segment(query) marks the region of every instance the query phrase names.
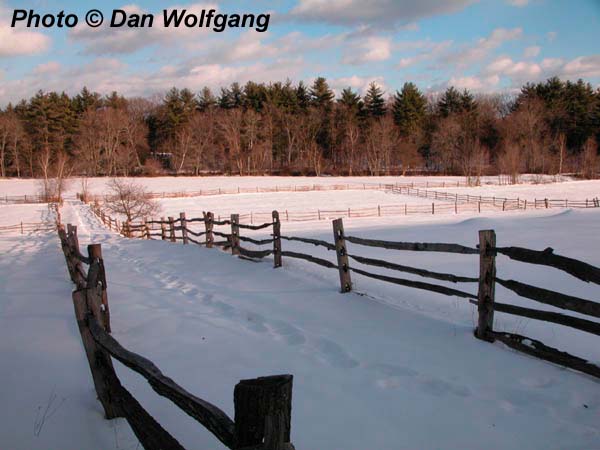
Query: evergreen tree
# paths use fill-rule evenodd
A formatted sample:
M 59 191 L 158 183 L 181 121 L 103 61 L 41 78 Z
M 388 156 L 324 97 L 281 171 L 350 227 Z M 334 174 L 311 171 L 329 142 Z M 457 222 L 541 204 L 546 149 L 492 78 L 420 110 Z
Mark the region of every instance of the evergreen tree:
M 120 95 L 114 90 L 110 95 L 107 95 L 103 101 L 104 105 L 111 108 L 118 109 L 123 109 L 123 110 L 127 108 L 127 101 L 124 97 Z
M 384 116 L 386 112 L 386 108 L 382 90 L 379 88 L 375 82 L 371 82 L 367 91 L 365 95 L 364 100 L 365 107 L 367 112 L 370 117 L 376 118 Z
M 201 91 L 198 97 L 198 110 L 205 111 L 209 109 L 214 108 L 217 104 L 217 100 L 209 87 L 205 86 Z
M 361 98 L 359 94 L 355 92 L 349 87 L 342 89 L 340 97 L 337 101 L 339 104 L 351 109 L 355 108 L 358 110 L 359 105 L 361 102 Z
M 402 135 L 407 136 L 413 133 L 421 127 L 426 115 L 426 111 L 427 101 L 425 97 L 419 90 L 416 85 L 411 82 L 408 82 L 403 85 L 401 92 L 396 92 L 393 103 L 393 111 L 394 121 L 399 128 Z
M 244 93 L 238 82 L 234 82 L 231 86 L 229 93 L 231 101 L 232 108 L 239 108 L 244 107 L 245 103 L 245 98 Z
M 438 102 L 437 107 L 439 114 L 443 117 L 447 117 L 451 114 L 461 112 L 463 107 L 463 99 L 461 94 L 451 85 L 444 93 Z
M 300 81 L 295 91 L 297 102 L 298 107 L 302 110 L 306 110 L 310 104 L 310 94 L 305 84 L 301 81 Z
M 319 76 L 314 82 L 310 90 L 310 100 L 312 105 L 320 109 L 330 110 L 333 104 L 333 100 L 335 96 L 333 92 L 330 88 L 325 78 Z
M 228 88 L 223 88 L 222 86 L 220 95 L 218 100 L 218 104 L 219 108 L 224 109 L 232 109 L 234 104 L 231 92 Z
M 460 104 L 461 112 L 471 112 L 475 110 L 477 105 L 473 96 L 466 88 L 461 94 L 460 97 Z
M 267 91 L 264 85 L 260 84 L 250 81 L 248 81 L 244 87 L 245 106 L 258 112 L 262 111 L 264 102 L 266 101 L 267 95 Z
M 80 115 L 90 109 L 96 109 L 101 106 L 100 94 L 94 92 L 90 92 L 87 87 L 84 86 L 81 92 L 74 97 L 72 102 L 73 108 L 77 115 Z

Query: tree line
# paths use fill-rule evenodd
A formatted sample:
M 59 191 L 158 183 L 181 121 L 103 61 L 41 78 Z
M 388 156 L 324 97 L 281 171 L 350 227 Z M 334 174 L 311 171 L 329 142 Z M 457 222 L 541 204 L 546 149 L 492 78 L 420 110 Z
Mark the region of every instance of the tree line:
M 518 95 L 477 95 L 451 87 L 438 95 L 425 95 L 410 81 L 390 96 L 373 82 L 363 97 L 348 87 L 336 96 L 325 78 L 319 77 L 310 86 L 289 82 L 232 84 L 215 93 L 205 86 L 198 94 L 190 90 L 173 88 L 160 98 L 126 98 L 117 92 L 104 96 L 85 88 L 73 97 L 63 93 L 40 91 L 30 98 L 0 110 L 0 176 L 50 178 L 58 175 L 117 176 L 219 173 L 245 175 L 271 174 L 308 175 L 374 175 L 420 173 L 456 174 L 475 180 L 483 174 L 507 173 L 514 183 L 522 172 L 550 174 L 577 173 L 589 178 L 598 172 L 597 148 L 600 135 L 600 92 L 584 81 L 571 82 L 553 78 L 541 83 L 524 85 Z

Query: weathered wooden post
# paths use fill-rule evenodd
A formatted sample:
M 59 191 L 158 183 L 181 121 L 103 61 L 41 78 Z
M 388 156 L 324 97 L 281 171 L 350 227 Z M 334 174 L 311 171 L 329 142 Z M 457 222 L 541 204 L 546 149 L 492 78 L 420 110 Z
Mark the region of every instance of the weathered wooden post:
M 212 248 L 214 240 L 213 231 L 214 214 L 211 212 L 203 212 L 205 227 L 206 235 L 205 233 L 206 238 L 205 242 L 207 248 Z
M 161 217 L 161 221 L 160 225 L 161 229 L 161 238 L 163 241 L 166 240 L 166 225 L 165 223 L 166 221 L 164 217 Z
M 478 325 L 475 332 L 477 338 L 492 342 L 494 339 L 491 333 L 493 329 L 496 266 L 495 262 L 496 254 L 495 250 L 496 242 L 495 230 L 480 230 L 479 235 L 480 269 L 479 279 L 478 302 Z
M 92 308 L 93 302 L 97 305 L 100 301 L 99 296 L 99 288 L 91 288 L 87 289 L 79 290 L 73 292 L 72 296 L 76 318 L 80 333 L 92 376 L 97 396 L 103 407 L 106 419 L 111 419 L 124 416 L 115 402 L 112 394 L 118 389 L 119 385 L 118 379 L 114 371 L 110 355 L 97 344 L 93 338 L 89 329 L 89 316 L 92 310 L 97 308 Z
M 171 216 L 168 217 L 169 224 L 170 242 L 176 242 L 175 229 L 175 225 L 174 218 Z
M 180 220 L 182 235 L 183 244 L 185 245 L 189 244 L 187 228 L 187 223 L 186 216 L 185 212 L 181 212 L 180 215 Z
M 546 210 L 549 206 L 548 199 L 546 198 L 544 200 Z
M 274 268 L 282 267 L 282 257 L 281 250 L 282 252 L 281 243 L 281 224 L 278 211 L 274 210 L 272 213 L 273 229 L 273 248 L 274 264 Z
M 247 380 L 242 380 L 235 386 L 234 393 L 235 422 L 233 448 L 237 450 L 246 449 L 281 450 L 293 450 L 294 446 L 290 442 L 293 375 L 279 375 Z
M 110 313 L 107 295 L 107 283 L 104 263 L 103 261 L 101 244 L 90 244 L 88 247 L 88 255 L 91 262 L 90 264 L 90 268 L 95 261 L 98 265 L 98 272 L 95 279 L 90 279 L 90 271 L 88 271 L 88 288 L 93 288 L 100 285 L 102 289 L 101 294 L 101 317 L 97 317 L 98 321 L 103 325 L 105 330 L 109 333 L 111 332 L 110 319 Z
M 239 248 L 240 244 L 239 237 L 239 214 L 231 214 L 231 242 L 230 240 L 232 255 L 239 255 L 240 253 Z
M 343 220 L 340 218 L 333 221 L 333 230 L 336 249 L 337 259 L 340 278 L 341 293 L 351 292 L 352 286 L 348 258 L 345 241 L 343 225 Z
M 142 226 L 143 224 L 143 234 L 142 238 L 144 239 L 144 238 L 148 240 L 150 239 L 150 231 L 148 227 L 147 220 L 147 218 L 144 218 L 143 221 Z

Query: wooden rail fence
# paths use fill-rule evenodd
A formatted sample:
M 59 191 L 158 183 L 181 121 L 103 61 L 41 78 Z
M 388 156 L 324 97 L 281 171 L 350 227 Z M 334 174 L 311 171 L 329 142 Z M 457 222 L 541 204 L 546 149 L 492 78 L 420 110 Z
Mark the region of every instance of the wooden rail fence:
M 181 212 L 179 219 L 148 221 L 137 225 L 127 224 L 123 231 L 124 236 L 178 241 L 211 247 L 215 246 L 231 250 L 232 254 L 243 258 L 255 260 L 274 255 L 274 267 L 281 267 L 283 257 L 299 259 L 324 267 L 338 270 L 341 293 L 349 292 L 353 289 L 351 273 L 398 285 L 466 299 L 478 308 L 478 325 L 474 333 L 477 338 L 491 342 L 497 340 L 514 349 L 600 378 L 600 367 L 578 357 L 545 345 L 539 341 L 516 334 L 493 329 L 494 311 L 558 324 L 600 336 L 600 323 L 556 312 L 546 311 L 495 302 L 497 284 L 529 300 L 600 319 L 600 303 L 534 286 L 518 281 L 499 278 L 496 274 L 496 256 L 500 254 L 519 262 L 545 266 L 563 271 L 584 282 L 600 284 L 600 268 L 578 260 L 554 254 L 551 248 L 541 251 L 518 247 L 497 247 L 495 233 L 492 229 L 479 231 L 479 245 L 472 247 L 451 243 L 433 243 L 385 241 L 345 235 L 341 217 L 333 221 L 333 242 L 316 239 L 282 235 L 278 211 L 273 211 L 269 222 L 257 225 L 240 224 L 238 215 L 233 214 L 229 220 L 215 220 L 213 213 L 207 212 L 200 218 L 188 218 Z M 468 277 L 447 273 L 436 272 L 425 269 L 362 256 L 348 251 L 347 242 L 357 249 L 363 246 L 402 251 L 449 253 L 479 256 L 480 269 L 478 276 Z M 387 269 L 451 283 L 478 283 L 478 292 L 473 293 L 439 284 L 379 274 L 351 266 L 350 260 L 362 265 Z M 293 241 L 321 247 L 336 252 L 336 263 L 307 253 L 283 250 L 281 241 Z M 240 235 L 240 229 L 259 230 L 272 228 L 271 238 L 257 239 Z M 269 249 L 257 250 L 243 247 L 240 242 L 247 242 L 257 246 L 271 245 Z M 214 230 L 214 226 L 231 226 L 229 233 Z M 204 223 L 204 231 L 194 230 L 190 224 Z M 160 225 L 161 232 L 152 231 L 150 225 Z M 168 224 L 170 231 L 168 237 L 165 231 Z M 222 239 L 215 242 L 214 235 Z M 104 216 L 103 222 L 111 221 Z M 95 208 L 96 215 L 101 213 Z M 204 242 L 198 239 L 203 236 Z
M 200 423 L 228 448 L 236 450 L 293 450 L 294 446 L 290 442 L 292 390 L 293 375 L 280 375 L 240 381 L 234 388 L 235 421 L 228 417 L 226 413 L 214 405 L 192 394 L 163 374 L 159 368 L 146 358 L 126 349 L 111 336 L 110 315 L 107 293 L 107 277 L 100 244 L 89 244 L 86 256 L 80 253 L 76 227 L 68 224 L 66 230 L 62 225 L 58 227 L 58 233 L 70 276 L 76 287 L 72 297 L 77 321 L 98 398 L 102 405 L 107 419 L 119 417 L 125 418 L 143 447 L 148 450 L 183 449 L 180 443 L 161 426 L 120 382 L 113 368 L 112 357 L 146 379 L 157 394 L 169 399 L 182 410 Z

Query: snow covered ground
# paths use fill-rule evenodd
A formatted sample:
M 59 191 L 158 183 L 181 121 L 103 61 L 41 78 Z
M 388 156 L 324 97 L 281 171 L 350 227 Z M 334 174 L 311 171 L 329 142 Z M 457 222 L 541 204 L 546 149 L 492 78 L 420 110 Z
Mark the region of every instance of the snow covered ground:
M 63 222 L 78 224 L 81 246 L 91 242 L 102 243 L 107 270 L 114 337 L 126 347 L 147 357 L 188 390 L 214 403 L 233 416 L 232 388 L 239 379 L 279 373 L 295 374 L 291 439 L 299 450 L 434 449 L 600 449 L 600 383 L 590 377 L 475 339 L 472 334 L 477 314 L 467 301 L 353 276 L 356 293 L 339 294 L 337 272 L 285 258 L 283 268 L 274 270 L 269 259 L 261 263 L 246 262 L 218 250 L 156 241 L 127 240 L 105 229 L 84 204 L 69 199 L 62 210 Z M 70 294 L 72 290 L 56 235 L 48 233 L 0 235 L 0 436 L 0 449 L 136 449 L 137 442 L 124 420 L 105 421 L 94 391 L 74 317 Z M 552 246 L 556 252 L 600 266 L 598 227 L 599 209 L 580 211 L 539 211 L 479 217 L 421 217 L 344 220 L 348 234 L 379 239 L 477 244 L 477 230 L 494 228 L 500 245 L 517 245 L 538 249 Z M 244 208 L 321 207 L 332 202 L 341 206 L 354 201 L 373 203 L 388 198 L 384 192 L 337 192 L 243 195 L 164 201 L 170 212 L 211 210 L 244 213 Z M 117 364 L 118 375 L 134 395 L 188 449 L 223 449 L 209 433 L 167 401 L 155 394 L 139 376 Z M 600 352 L 597 337 L 554 325 L 496 313 L 495 328 L 524 334 L 600 364 Z M 466 276 L 478 276 L 478 256 L 399 252 L 348 245 L 350 253 Z M 498 275 L 595 300 L 599 287 L 586 284 L 556 270 L 518 263 L 498 256 Z M 9 205 L 0 208 L 0 225 L 49 218 L 46 205 Z M 282 224 L 282 233 L 332 240 L 330 221 Z M 309 245 L 284 241 L 284 249 L 301 251 L 334 260 L 334 254 Z M 497 286 L 498 301 L 544 309 Z M 598 182 L 574 192 L 581 199 L 599 187 Z M 475 293 L 477 284 L 449 285 Z M 231 183 L 259 184 L 254 180 L 230 178 Z M 12 184 L 1 182 L 0 195 Z M 181 191 L 180 178 L 170 183 Z M 551 186 L 529 186 L 535 189 L 556 189 Z

